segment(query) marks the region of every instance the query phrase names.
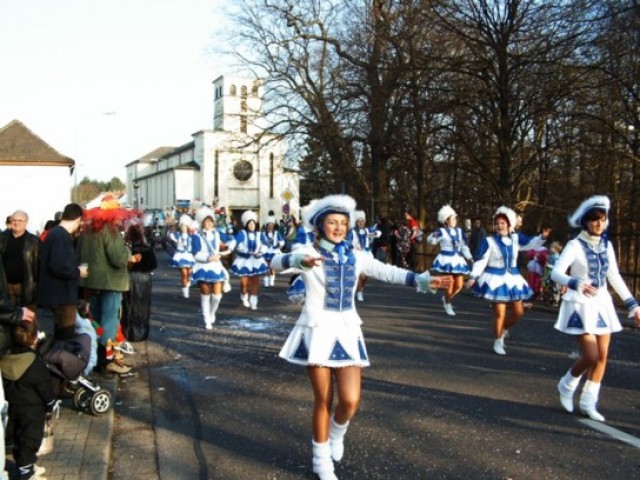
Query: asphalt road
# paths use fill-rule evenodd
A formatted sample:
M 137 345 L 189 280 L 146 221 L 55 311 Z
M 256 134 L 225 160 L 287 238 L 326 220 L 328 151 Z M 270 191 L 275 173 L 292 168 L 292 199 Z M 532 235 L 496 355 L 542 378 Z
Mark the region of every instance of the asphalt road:
M 454 301 L 457 317 L 445 316 L 438 296 L 416 294 L 413 289 L 371 281 L 365 291 L 365 302 L 358 304 L 372 366 L 363 371 L 362 404 L 347 433 L 345 456 L 335 470 L 340 480 L 408 479 L 640 479 L 640 331 L 630 327 L 613 337 L 608 369 L 601 392 L 600 410 L 607 418 L 607 433 L 593 428 L 604 426 L 560 409 L 555 384 L 571 365 L 574 342 L 553 329 L 554 313 L 535 306 L 513 330 L 506 347 L 508 355 L 501 358 L 492 352 L 491 311 L 487 304 L 464 293 Z M 241 307 L 237 282 L 233 282 L 234 289 L 223 298 L 214 331 L 206 332 L 199 312 L 199 293 L 192 287 L 190 300 L 181 298 L 177 271 L 168 268 L 168 257 L 159 252 L 159 268 L 154 275 L 152 329 L 149 341 L 134 344 L 138 352 L 132 356 L 141 375 L 121 380 L 115 409 L 117 414 L 111 479 L 279 480 L 314 479 L 311 469 L 311 391 L 303 368 L 288 364 L 277 355 L 301 307 L 288 303 L 284 293 L 288 277 L 279 275 L 275 287 L 262 290 L 257 313 Z

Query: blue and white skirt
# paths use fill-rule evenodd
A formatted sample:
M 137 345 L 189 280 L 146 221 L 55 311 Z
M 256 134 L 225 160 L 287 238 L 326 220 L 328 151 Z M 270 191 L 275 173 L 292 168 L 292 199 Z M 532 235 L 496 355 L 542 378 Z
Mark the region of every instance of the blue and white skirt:
M 254 257 L 244 258 L 236 255 L 236 256 L 231 267 L 231 272 L 237 276 L 244 277 L 261 276 L 267 274 L 268 268 L 266 261 L 263 257 Z
M 456 252 L 440 252 L 436 257 L 432 265 L 431 270 L 434 272 L 453 275 L 467 275 L 470 271 L 469 266 L 464 256 Z
M 622 331 L 622 326 L 617 314 L 612 298 L 605 288 L 600 291 L 597 296 L 588 298 L 581 295 L 581 301 L 566 300 L 566 296 L 574 299 L 579 296 L 574 292 L 570 291 L 563 296 L 557 320 L 554 326 L 554 328 L 564 333 L 575 335 L 591 334 L 598 335 L 604 335 Z
M 229 274 L 220 261 L 211 261 L 213 262 L 201 263 L 196 263 L 193 268 L 192 277 L 192 281 L 195 283 L 216 283 L 228 281 L 229 277 Z
M 362 331 L 359 325 L 338 322 L 330 327 L 316 327 L 294 326 L 279 354 L 280 357 L 291 363 L 306 366 L 320 366 L 334 368 L 353 366 L 368 367 L 370 364 Z
M 530 299 L 533 295 L 533 291 L 521 274 L 508 271 L 501 273 L 495 273 L 485 270 L 477 280 L 473 287 L 472 292 L 474 296 L 479 297 L 492 302 L 505 303 L 526 300 Z
M 196 263 L 192 254 L 188 252 L 176 252 L 173 256 L 171 266 L 178 268 L 191 268 Z

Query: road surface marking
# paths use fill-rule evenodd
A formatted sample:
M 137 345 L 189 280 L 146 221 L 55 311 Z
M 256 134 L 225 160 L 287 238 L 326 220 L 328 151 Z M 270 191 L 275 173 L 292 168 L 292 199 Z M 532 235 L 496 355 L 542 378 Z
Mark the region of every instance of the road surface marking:
M 592 428 L 610 436 L 616 439 L 629 444 L 637 448 L 640 448 L 640 439 L 615 428 L 609 426 L 601 422 L 596 421 L 589 419 L 579 419 L 580 422 Z

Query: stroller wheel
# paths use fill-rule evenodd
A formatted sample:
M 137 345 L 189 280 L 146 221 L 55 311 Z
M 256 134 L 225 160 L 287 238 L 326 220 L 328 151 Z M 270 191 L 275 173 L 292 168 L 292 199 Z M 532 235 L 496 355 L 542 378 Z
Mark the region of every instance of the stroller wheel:
M 109 391 L 101 389 L 94 393 L 89 406 L 92 414 L 95 415 L 99 415 L 103 414 L 109 410 L 111 402 L 111 395 Z
M 88 391 L 83 387 L 79 387 L 75 392 L 73 396 L 73 404 L 76 409 L 82 410 L 87 408 L 89 403 L 89 398 Z

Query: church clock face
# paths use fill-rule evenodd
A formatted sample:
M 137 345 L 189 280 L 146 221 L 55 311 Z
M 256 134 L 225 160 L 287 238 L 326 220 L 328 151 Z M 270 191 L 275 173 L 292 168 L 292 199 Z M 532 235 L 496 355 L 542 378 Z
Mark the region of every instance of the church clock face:
M 246 181 L 250 179 L 253 173 L 253 168 L 252 164 L 248 161 L 244 160 L 239 160 L 241 161 L 236 162 L 233 168 L 233 174 L 236 179 L 240 181 Z

